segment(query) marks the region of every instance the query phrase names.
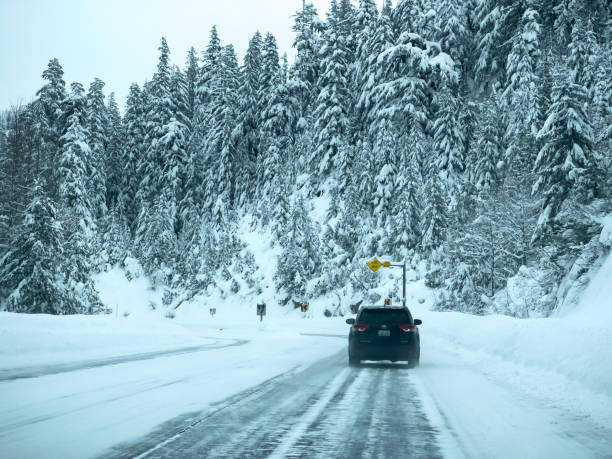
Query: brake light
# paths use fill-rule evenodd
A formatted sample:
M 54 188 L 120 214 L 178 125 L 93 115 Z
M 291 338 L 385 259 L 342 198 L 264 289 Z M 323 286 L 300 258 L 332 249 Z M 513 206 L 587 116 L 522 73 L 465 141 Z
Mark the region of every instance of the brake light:
M 414 331 L 416 328 L 416 326 L 411 324 L 405 324 L 403 325 L 399 325 L 399 328 L 405 332 L 407 332 Z
M 371 325 L 363 324 L 356 324 L 352 327 L 357 331 L 363 331 L 367 330 L 370 326 Z

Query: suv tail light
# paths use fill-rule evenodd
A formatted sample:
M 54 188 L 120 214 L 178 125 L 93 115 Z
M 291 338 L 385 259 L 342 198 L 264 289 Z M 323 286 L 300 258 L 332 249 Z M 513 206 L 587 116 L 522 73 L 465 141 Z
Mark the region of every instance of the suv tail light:
M 416 326 L 411 324 L 405 324 L 403 325 L 399 325 L 399 328 L 405 332 L 407 332 L 414 331 L 416 328 Z
M 353 325 L 353 327 L 356 331 L 360 331 L 361 332 L 367 330 L 370 326 L 371 325 L 363 324 L 357 324 Z

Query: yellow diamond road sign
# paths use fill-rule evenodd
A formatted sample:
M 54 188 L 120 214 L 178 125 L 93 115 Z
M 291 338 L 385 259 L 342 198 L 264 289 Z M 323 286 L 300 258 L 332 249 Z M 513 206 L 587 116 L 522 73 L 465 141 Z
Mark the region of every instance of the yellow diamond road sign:
M 372 261 L 367 263 L 368 267 L 374 272 L 375 272 L 382 266 L 383 266 L 381 262 L 375 257 Z

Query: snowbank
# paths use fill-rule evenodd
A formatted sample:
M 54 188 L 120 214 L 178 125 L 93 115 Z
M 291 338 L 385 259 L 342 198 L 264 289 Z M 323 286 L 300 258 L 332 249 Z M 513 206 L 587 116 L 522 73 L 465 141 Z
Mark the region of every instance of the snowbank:
M 602 221 L 603 226 L 601 234 L 599 240 L 601 244 L 607 247 L 612 247 L 612 214 L 608 214 Z
M 116 316 L 61 316 L 22 314 L 0 312 L 0 368 L 13 368 L 34 365 L 70 362 L 184 347 L 206 344 L 208 340 L 179 326 L 167 319 L 163 320 L 157 315 L 146 318 Z
M 434 341 L 467 363 L 479 365 L 484 373 L 489 373 L 510 384 L 518 385 L 529 392 L 578 413 L 590 416 L 601 423 L 612 422 L 612 257 L 608 256 L 590 283 L 577 307 L 563 316 L 544 319 L 520 319 L 498 315 L 482 317 L 452 312 L 431 312 L 428 307 L 433 303 L 433 295 L 421 282 L 410 284 L 409 298 L 421 297 L 427 299 L 423 305 L 413 301 L 410 306 L 415 316 L 424 320 L 422 331 L 422 361 L 427 361 L 427 341 Z
M 90 316 L 81 315 L 57 316 L 42 314 L 21 314 L 0 312 L 0 368 L 13 368 L 34 365 L 60 363 L 102 358 L 205 344 L 210 341 L 164 317 L 165 311 L 159 308 L 161 293 L 152 289 L 147 279 L 139 278 L 129 281 L 120 269 L 114 269 L 96 276 L 96 285 L 100 292 L 101 299 L 113 314 Z

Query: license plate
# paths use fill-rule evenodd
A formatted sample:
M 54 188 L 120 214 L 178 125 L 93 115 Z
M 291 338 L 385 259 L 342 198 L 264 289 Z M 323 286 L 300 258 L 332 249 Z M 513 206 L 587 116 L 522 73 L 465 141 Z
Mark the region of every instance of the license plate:
M 379 330 L 378 332 L 378 336 L 390 336 L 390 330 Z

